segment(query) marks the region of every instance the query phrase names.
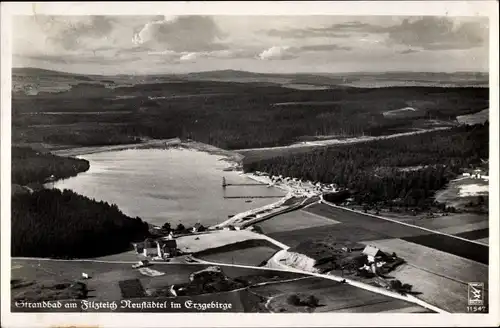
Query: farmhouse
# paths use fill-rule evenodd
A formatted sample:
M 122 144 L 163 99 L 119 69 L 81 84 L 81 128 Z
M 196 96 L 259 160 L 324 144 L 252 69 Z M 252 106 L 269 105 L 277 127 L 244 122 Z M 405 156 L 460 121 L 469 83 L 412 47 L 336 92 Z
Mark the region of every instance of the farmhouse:
M 143 250 L 143 255 L 149 257 L 155 257 L 159 255 L 158 249 L 155 245 L 155 247 L 145 247 Z
M 160 250 L 159 256 L 163 257 L 174 257 L 178 255 L 178 252 L 177 243 L 175 239 L 165 239 L 163 240 L 159 240 L 158 243 Z
M 369 263 L 373 263 L 374 262 L 378 259 L 384 255 L 378 248 L 370 245 L 367 245 L 363 251 L 363 255 L 364 253 L 367 257 Z
M 158 255 L 158 249 L 156 244 L 154 240 L 150 238 L 148 238 L 143 242 L 142 251 L 142 252 L 144 256 L 153 257 Z

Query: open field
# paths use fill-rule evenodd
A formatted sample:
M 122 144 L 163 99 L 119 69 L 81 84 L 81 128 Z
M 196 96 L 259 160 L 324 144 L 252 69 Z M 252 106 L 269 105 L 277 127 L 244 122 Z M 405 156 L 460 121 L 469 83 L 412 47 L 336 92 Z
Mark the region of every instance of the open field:
M 482 243 L 489 244 L 489 238 L 481 238 L 483 239 L 478 239 L 477 241 Z
M 104 261 L 118 261 L 116 262 L 125 261 L 138 261 L 140 256 L 135 250 L 131 250 L 126 252 L 115 254 L 99 257 L 94 258 L 95 260 Z
M 315 295 L 319 300 L 320 306 L 315 309 L 314 312 L 377 312 L 408 307 L 414 307 L 414 304 L 408 303 L 385 296 L 333 281 L 319 278 L 313 277 L 295 281 L 251 288 L 251 291 L 259 295 L 270 297 L 269 308 L 274 312 L 308 312 L 302 307 L 296 307 L 287 303 L 287 297 L 293 294 L 301 293 L 307 295 Z M 375 304 L 378 304 L 377 308 L 371 307 Z M 422 307 L 421 311 L 426 311 Z
M 458 116 L 457 117 L 457 121 L 461 124 L 466 124 L 470 125 L 477 124 L 481 124 L 488 120 L 489 118 L 489 109 L 484 109 L 484 110 L 477 112 L 473 114 Z
M 132 268 L 132 263 L 108 263 L 84 261 L 68 261 L 12 259 L 11 279 L 19 279 L 23 281 L 53 281 L 62 282 L 80 280 L 82 272 L 86 273 L 92 278 L 84 281 L 88 285 L 89 295 L 92 299 L 105 301 L 118 300 L 122 297 L 118 282 L 124 280 L 139 279 L 145 289 L 163 288 L 173 284 L 188 283 L 190 273 L 198 271 L 210 265 L 154 263 L 150 268 L 165 274 L 161 276 L 151 277 L 142 274 L 137 270 Z M 260 282 L 264 281 L 296 278 L 302 276 L 301 274 L 267 270 L 232 267 L 220 265 L 225 275 L 232 278 L 243 277 L 247 280 Z
M 206 261 L 218 263 L 224 263 L 244 265 L 254 266 L 258 266 L 269 259 L 274 254 L 281 249 L 268 241 L 259 239 L 260 240 L 248 240 L 241 242 L 230 244 L 200 252 L 194 254 L 195 257 Z
M 404 282 L 412 284 L 414 290 L 423 293 L 417 296 L 416 297 L 445 310 L 454 313 L 466 313 L 468 293 L 467 285 L 462 283 L 445 278 L 409 265 L 404 265 L 391 272 L 391 276 Z
M 450 181 L 445 188 L 436 192 L 435 197 L 434 197 L 437 202 L 444 203 L 448 206 L 452 206 L 456 208 L 465 208 L 470 202 L 477 203 L 479 195 L 484 197 L 482 198 L 488 198 L 488 181 L 483 179 L 476 179 L 465 177 Z M 487 211 L 487 204 L 485 208 Z
M 451 254 L 420 245 L 412 243 L 399 239 L 385 239 L 387 240 L 363 241 L 360 243 L 373 245 L 386 252 L 390 253 L 394 252 L 408 263 L 421 269 L 449 279 L 460 282 L 464 284 L 475 281 L 484 281 L 487 288 L 488 276 L 488 266 Z M 418 280 L 404 281 L 412 284 L 417 284 Z
M 476 240 L 489 237 L 489 229 L 487 228 L 483 228 L 485 229 L 481 229 L 466 231 L 454 234 L 454 235 L 471 240 Z
M 315 215 L 302 210 L 295 211 L 289 212 L 258 223 L 257 225 L 262 228 L 263 232 L 267 234 L 278 232 L 310 228 L 314 227 L 325 226 L 337 223 L 336 221 L 327 219 L 327 218 Z
M 355 243 L 361 240 L 375 240 L 388 238 L 386 237 L 388 236 L 378 232 L 368 230 L 361 227 L 342 224 L 333 224 L 335 225 L 324 226 L 280 232 L 270 233 L 269 236 L 291 247 L 295 247 L 302 242 L 308 240 L 341 243 L 349 243 L 347 244 Z
M 489 252 L 487 246 L 482 245 L 440 234 L 436 234 L 429 231 L 422 230 L 416 227 L 408 226 L 366 215 L 332 207 L 325 204 L 317 204 L 306 209 L 322 216 L 323 215 L 343 223 L 336 225 L 341 229 L 346 226 L 361 227 L 371 232 L 386 236 L 378 239 L 396 238 L 400 238 L 413 243 L 422 245 L 463 257 L 485 264 L 487 264 Z M 370 235 L 366 240 L 374 240 Z M 357 240 L 364 240 L 360 238 Z
M 449 253 L 484 264 L 488 265 L 489 259 L 489 250 L 488 246 L 475 243 L 466 242 L 462 240 L 442 235 L 434 234 L 406 237 L 402 237 L 401 239 L 417 244 L 429 247 Z
M 195 253 L 227 245 L 252 239 L 260 239 L 259 235 L 251 232 L 242 230 L 238 231 L 228 230 L 230 231 L 219 231 L 189 235 L 188 235 L 177 238 L 177 244 L 180 251 L 184 253 Z
M 489 218 L 487 214 L 482 214 L 466 213 L 442 215 L 431 217 L 427 217 L 424 215 L 419 215 L 415 216 L 398 213 L 382 211 L 380 215 L 402 222 L 437 231 L 453 235 L 481 229 L 485 229 L 489 227 Z
M 484 221 L 480 221 L 480 222 L 462 225 L 455 226 L 451 226 L 447 228 L 439 229 L 438 231 L 450 234 L 458 235 L 464 238 L 468 239 L 470 238 L 463 235 L 464 233 L 473 232 L 480 230 L 488 230 L 489 226 L 489 222 L 486 220 Z M 471 238 L 471 240 L 474 240 L 479 238 Z

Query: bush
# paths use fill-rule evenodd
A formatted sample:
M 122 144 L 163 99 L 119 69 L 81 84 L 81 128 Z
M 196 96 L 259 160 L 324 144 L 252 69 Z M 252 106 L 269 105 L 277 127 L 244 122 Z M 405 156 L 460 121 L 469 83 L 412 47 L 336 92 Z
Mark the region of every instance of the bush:
M 300 298 L 299 295 L 295 294 L 291 294 L 293 295 L 288 296 L 287 300 L 289 304 L 297 306 L 300 306 L 301 304 Z
M 171 224 L 167 222 L 168 223 L 166 223 L 162 226 L 162 230 L 163 230 L 168 233 L 169 232 L 173 229 L 171 229 Z
M 293 294 L 289 296 L 288 295 L 287 302 L 290 304 L 295 306 L 299 306 L 316 307 L 319 305 L 319 299 L 313 295 L 294 294 Z
M 304 304 L 310 307 L 317 307 L 319 304 L 319 299 L 313 295 L 309 295 L 306 299 Z

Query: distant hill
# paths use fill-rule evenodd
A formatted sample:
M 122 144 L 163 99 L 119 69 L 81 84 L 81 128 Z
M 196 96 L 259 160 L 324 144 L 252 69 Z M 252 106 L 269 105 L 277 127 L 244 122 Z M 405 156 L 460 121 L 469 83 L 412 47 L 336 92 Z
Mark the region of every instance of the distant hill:
M 477 72 L 437 73 L 429 72 L 379 72 L 357 73 L 290 73 L 286 74 L 274 73 L 260 73 L 229 69 L 178 74 L 125 75 L 125 74 L 104 76 L 96 75 L 77 74 L 36 68 L 12 68 L 14 82 L 22 81 L 29 82 L 43 79 L 47 80 L 52 79 L 68 81 L 101 81 L 105 79 L 115 83 L 133 80 L 133 84 L 150 82 L 154 83 L 174 80 L 234 82 L 241 83 L 259 83 L 299 89 L 317 88 L 360 87 L 370 88 L 404 86 L 402 87 L 417 86 L 458 87 L 488 87 L 489 81 L 489 73 Z
M 28 68 L 12 68 L 12 75 L 37 77 L 57 77 L 70 78 L 82 80 L 92 80 L 91 75 L 86 75 L 70 73 L 58 71 L 48 70 L 44 69 L 27 67 Z

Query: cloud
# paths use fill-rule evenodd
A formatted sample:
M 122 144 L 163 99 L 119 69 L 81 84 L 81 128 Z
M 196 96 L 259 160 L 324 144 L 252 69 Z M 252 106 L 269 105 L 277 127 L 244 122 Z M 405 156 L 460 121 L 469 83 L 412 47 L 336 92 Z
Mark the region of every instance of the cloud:
M 315 45 L 307 45 L 298 47 L 284 46 L 274 46 L 263 51 L 257 56 L 259 59 L 266 60 L 284 60 L 297 58 L 301 53 L 318 52 L 345 51 L 349 50 L 352 48 L 344 46 L 340 46 L 336 44 L 317 44 Z
M 364 36 L 377 35 L 385 36 L 387 45 L 403 45 L 427 50 L 468 49 L 484 45 L 488 39 L 488 31 L 486 18 L 473 18 L 468 21 L 458 18 L 439 16 L 426 16 L 424 17 L 402 17 L 387 19 L 384 26 L 380 20 L 377 24 L 355 21 L 333 24 L 323 27 L 307 27 L 300 29 L 295 28 L 278 30 L 273 28 L 265 32 L 268 36 L 282 38 L 304 39 L 311 38 L 351 38 L 356 35 L 363 34 Z
M 129 63 L 143 59 L 139 56 L 130 56 L 118 58 L 114 57 L 92 56 L 72 55 L 66 54 L 56 56 L 52 55 L 32 55 L 24 56 L 14 55 L 17 60 L 28 60 L 39 61 L 47 63 L 56 64 L 94 64 L 105 65 L 110 64 Z
M 180 17 L 166 18 L 149 22 L 142 27 L 133 37 L 133 43 L 139 45 L 147 46 L 153 49 L 160 49 L 191 52 L 221 50 L 227 47 L 220 42 L 224 35 L 211 17 L 201 16 L 178 16 Z
M 308 51 L 333 51 L 340 50 L 338 51 L 346 50 L 350 50 L 353 48 L 345 46 L 341 46 L 334 44 L 319 44 L 317 45 L 308 45 L 300 47 L 301 50 Z
M 298 56 L 297 51 L 297 49 L 292 47 L 286 46 L 274 46 L 261 52 L 257 57 L 263 60 L 282 60 L 293 59 L 297 57 Z
M 383 29 L 379 31 L 388 33 L 388 42 L 429 50 L 462 49 L 468 49 L 484 45 L 488 36 L 487 28 L 484 23 L 479 20 L 468 22 L 458 22 L 446 17 L 434 17 L 430 16 L 416 19 L 404 19 L 401 24 Z
M 344 38 L 349 37 L 349 34 L 343 33 L 338 33 L 334 30 L 330 30 L 329 28 L 310 28 L 308 29 L 294 29 L 282 30 L 272 29 L 265 32 L 268 36 L 280 38 L 299 39 L 306 38 L 323 37 L 327 37 Z
M 231 50 L 227 49 L 225 50 L 220 50 L 204 52 L 185 52 L 180 54 L 179 61 L 182 62 L 194 62 L 200 59 L 205 58 L 224 59 L 247 58 L 251 58 L 255 57 L 255 52 L 250 50 L 241 49 L 237 49 Z

